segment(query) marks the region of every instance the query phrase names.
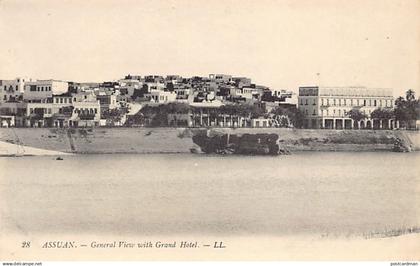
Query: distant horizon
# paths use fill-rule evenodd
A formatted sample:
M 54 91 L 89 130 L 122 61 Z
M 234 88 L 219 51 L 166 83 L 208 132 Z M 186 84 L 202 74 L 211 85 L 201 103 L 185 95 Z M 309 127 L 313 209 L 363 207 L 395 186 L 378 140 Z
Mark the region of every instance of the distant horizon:
M 121 78 L 110 79 L 106 79 L 99 81 L 83 81 L 52 78 L 40 78 L 24 76 L 24 75 L 13 77 L 15 78 L 4 78 L 0 77 L 0 80 L 13 80 L 17 78 L 28 78 L 34 81 L 52 80 L 59 81 L 81 83 L 95 83 L 112 82 L 116 82 L 119 80 L 124 79 L 127 75 L 134 76 L 138 76 L 142 77 L 155 75 L 156 76 L 160 76 L 164 77 L 176 75 L 183 78 L 202 77 L 206 77 L 208 78 L 210 74 L 223 75 L 228 75 L 234 78 L 244 77 L 245 78 L 250 78 L 252 83 L 256 85 L 265 86 L 272 90 L 280 90 L 282 89 L 292 91 L 298 94 L 300 87 L 310 87 L 333 88 L 355 88 L 378 89 L 388 89 L 393 91 L 394 97 L 405 95 L 405 91 L 400 95 L 395 95 L 395 90 L 390 87 L 370 87 L 363 85 L 319 85 L 315 84 L 311 85 L 301 85 L 295 88 L 285 88 L 287 87 L 275 88 L 271 87 L 263 83 L 255 83 L 252 77 L 246 76 L 234 75 L 227 73 L 210 73 L 206 75 L 202 76 L 196 75 L 185 76 L 178 74 L 158 74 L 154 73 L 144 74 L 143 75 L 139 74 L 130 74 L 132 73 L 123 75 Z M 416 97 L 419 98 L 420 96 L 413 90 L 416 94 Z M 408 91 L 409 89 L 405 90 Z
M 356 0 L 351 2 L 328 0 L 311 1 L 273 0 L 249 1 L 227 0 L 220 1 L 188 0 L 167 1 L 125 0 L 103 0 L 58 2 L 51 0 L 35 1 L 0 1 L 0 29 L 2 33 L 0 44 L 0 78 L 11 79 L 21 76 L 37 77 L 51 77 L 55 79 L 82 82 L 99 82 L 115 80 L 129 73 L 153 73 L 160 75 L 175 73 L 185 77 L 205 76 L 209 73 L 224 73 L 251 78 L 255 84 L 267 86 L 273 89 L 287 89 L 297 92 L 299 86 L 362 86 L 370 88 L 392 88 L 395 95 L 403 95 L 409 88 L 420 94 L 420 34 L 418 30 L 420 1 L 414 0 Z

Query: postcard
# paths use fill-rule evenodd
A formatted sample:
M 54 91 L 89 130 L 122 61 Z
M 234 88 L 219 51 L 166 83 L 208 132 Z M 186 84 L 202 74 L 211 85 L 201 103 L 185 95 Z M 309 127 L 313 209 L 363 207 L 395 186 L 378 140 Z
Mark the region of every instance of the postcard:
M 420 260 L 420 135 L 419 130 L 420 100 L 420 2 L 415 0 L 320 1 L 164 0 L 155 1 L 109 0 L 98 1 L 2 0 L 0 7 L 0 262 L 97 261 L 365 261 L 411 262 Z

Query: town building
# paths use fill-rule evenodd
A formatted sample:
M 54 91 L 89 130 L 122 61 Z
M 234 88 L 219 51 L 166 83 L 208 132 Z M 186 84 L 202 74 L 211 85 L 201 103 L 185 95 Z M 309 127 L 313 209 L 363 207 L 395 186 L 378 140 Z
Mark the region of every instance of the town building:
M 39 80 L 37 81 L 25 82 L 24 88 L 23 99 L 29 102 L 39 102 L 44 99 L 50 98 L 54 95 L 64 94 L 68 92 L 68 82 L 63 81 L 51 80 Z
M 99 101 L 91 102 L 86 101 L 84 102 L 73 102 L 73 113 L 69 122 L 69 127 L 88 127 L 99 126 L 100 122 L 100 115 L 101 111 Z
M 356 128 L 364 129 L 365 128 L 394 128 L 394 122 L 391 118 L 385 121 L 375 119 L 371 117 L 372 112 L 376 109 L 380 108 L 384 109 L 389 108 L 393 108 L 393 97 L 391 89 L 376 89 L 361 87 L 325 87 L 312 86 L 308 87 L 299 87 L 298 106 L 305 116 L 304 125 L 305 128 L 349 129 Z M 349 111 L 354 109 L 358 110 L 367 117 L 359 121 L 355 121 L 349 117 Z
M 24 91 L 24 87 L 25 83 L 26 82 L 30 81 L 30 79 L 24 78 L 17 78 L 13 80 L 0 80 L 0 103 L 10 101 L 17 101 L 22 99 L 22 95 Z
M 158 90 L 154 89 L 156 90 L 151 90 L 149 93 L 145 94 L 145 98 L 152 102 L 161 104 L 163 103 L 167 103 L 172 102 L 176 100 L 177 94 L 174 92 L 165 91 L 161 90 Z

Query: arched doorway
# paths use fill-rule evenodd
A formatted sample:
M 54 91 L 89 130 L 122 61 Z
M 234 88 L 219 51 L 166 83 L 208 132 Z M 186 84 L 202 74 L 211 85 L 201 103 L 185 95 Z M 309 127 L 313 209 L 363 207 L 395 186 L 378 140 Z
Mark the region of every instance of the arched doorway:
M 361 121 L 360 124 L 360 128 L 363 129 L 365 128 L 365 121 Z
M 371 129 L 372 128 L 372 124 L 370 120 L 366 122 L 366 127 L 367 129 Z
M 353 128 L 355 129 L 359 129 L 358 121 L 353 121 Z

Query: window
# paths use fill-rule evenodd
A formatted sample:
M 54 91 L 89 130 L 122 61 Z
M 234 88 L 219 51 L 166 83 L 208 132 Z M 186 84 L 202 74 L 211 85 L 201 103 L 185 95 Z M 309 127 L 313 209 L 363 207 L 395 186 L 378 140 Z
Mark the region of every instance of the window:
M 366 106 L 366 100 L 363 100 L 363 106 Z
M 316 115 L 316 110 L 314 109 L 312 114 L 315 115 Z
M 375 99 L 374 101 L 374 105 L 376 108 L 377 104 L 377 101 Z
M 333 105 L 336 106 L 336 99 L 333 100 Z
M 308 105 L 308 99 L 305 99 L 305 105 Z
M 316 105 L 316 99 L 313 99 L 313 105 Z

